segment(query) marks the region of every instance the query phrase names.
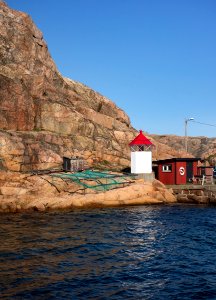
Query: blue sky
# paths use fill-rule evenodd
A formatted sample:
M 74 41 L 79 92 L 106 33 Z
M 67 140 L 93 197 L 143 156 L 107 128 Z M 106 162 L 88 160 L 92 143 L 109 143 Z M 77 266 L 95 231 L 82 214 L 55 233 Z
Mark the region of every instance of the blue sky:
M 63 0 L 59 1 L 47 0 L 28 1 L 24 0 L 5 0 L 10 7 L 28 13 L 43 33 L 50 52 L 60 72 L 65 76 L 83 83 L 87 85 L 113 101 L 129 115 L 133 126 L 137 129 L 142 129 L 148 133 L 184 135 L 184 118 L 194 117 L 197 122 L 211 124 L 216 126 L 216 0 Z M 216 137 L 216 127 L 190 122 L 188 126 L 188 135 Z

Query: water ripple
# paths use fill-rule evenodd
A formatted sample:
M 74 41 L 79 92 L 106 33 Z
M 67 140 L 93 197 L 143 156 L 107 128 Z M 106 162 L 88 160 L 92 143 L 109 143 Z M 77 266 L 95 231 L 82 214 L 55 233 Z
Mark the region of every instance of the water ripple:
M 0 224 L 0 289 L 1 299 L 155 299 L 216 299 L 216 266 L 214 253 L 216 245 L 216 211 L 214 207 L 188 206 L 172 205 L 174 206 L 148 206 L 113 209 L 98 209 L 66 213 L 1 215 Z

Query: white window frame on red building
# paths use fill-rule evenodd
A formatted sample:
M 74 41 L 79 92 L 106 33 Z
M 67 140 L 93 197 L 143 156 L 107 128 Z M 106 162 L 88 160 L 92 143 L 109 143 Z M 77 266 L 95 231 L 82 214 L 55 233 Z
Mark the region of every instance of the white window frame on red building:
M 172 165 L 170 164 L 165 164 L 167 165 L 162 165 L 162 172 L 172 172 Z

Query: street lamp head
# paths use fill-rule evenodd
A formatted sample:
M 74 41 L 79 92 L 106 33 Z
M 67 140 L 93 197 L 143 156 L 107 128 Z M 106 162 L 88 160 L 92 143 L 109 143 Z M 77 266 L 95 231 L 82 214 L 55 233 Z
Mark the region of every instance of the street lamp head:
M 190 118 L 185 119 L 185 122 L 192 121 L 195 119 L 192 117 Z

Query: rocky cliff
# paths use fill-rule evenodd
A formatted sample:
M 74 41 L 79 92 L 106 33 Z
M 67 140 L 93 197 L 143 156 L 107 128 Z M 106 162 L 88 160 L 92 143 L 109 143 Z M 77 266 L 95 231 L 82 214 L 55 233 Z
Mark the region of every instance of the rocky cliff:
M 130 123 L 129 117 L 111 101 L 84 85 L 61 76 L 56 67 L 50 55 L 42 34 L 27 14 L 10 9 L 4 2 L 0 1 L 0 160 L 0 166 L 10 170 L 19 171 L 25 171 L 35 169 L 45 169 L 61 165 L 63 156 L 82 156 L 88 161 L 89 165 L 96 164 L 108 165 L 117 168 L 129 166 L 129 150 L 128 143 L 134 138 L 137 133 Z M 158 141 L 153 141 L 156 146 L 153 154 L 154 158 L 179 157 L 186 155 L 182 152 L 174 150 Z
M 199 157 L 205 160 L 206 160 L 212 165 L 216 164 L 216 138 L 210 138 L 204 137 L 200 136 L 202 137 L 188 137 L 188 153 L 195 157 Z M 161 141 L 159 142 L 174 148 L 172 149 L 183 151 L 185 146 L 185 137 L 172 135 L 151 135 L 151 136 L 154 140 Z

